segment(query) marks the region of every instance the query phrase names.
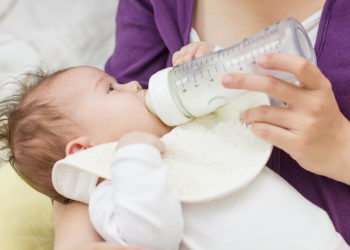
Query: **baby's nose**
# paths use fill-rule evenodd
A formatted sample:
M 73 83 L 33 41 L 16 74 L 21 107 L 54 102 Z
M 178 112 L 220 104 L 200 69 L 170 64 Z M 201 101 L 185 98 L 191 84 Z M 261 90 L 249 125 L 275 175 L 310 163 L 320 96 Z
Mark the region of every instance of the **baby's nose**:
M 132 81 L 126 84 L 126 86 L 127 86 L 129 90 L 136 91 L 138 91 L 142 89 L 142 86 L 136 81 Z

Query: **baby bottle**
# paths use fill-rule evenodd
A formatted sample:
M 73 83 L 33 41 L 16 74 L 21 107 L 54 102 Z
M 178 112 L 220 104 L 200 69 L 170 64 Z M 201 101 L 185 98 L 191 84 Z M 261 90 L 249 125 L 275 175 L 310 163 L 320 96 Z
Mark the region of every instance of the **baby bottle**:
M 270 26 L 250 37 L 231 47 L 214 52 L 205 56 L 194 59 L 182 65 L 164 69 L 152 75 L 149 81 L 149 88 L 147 92 L 145 98 L 148 109 L 155 114 L 166 124 L 170 126 L 178 125 L 189 121 L 194 118 L 207 114 L 219 108 L 247 92 L 246 90 L 227 89 L 222 86 L 221 81 L 224 74 L 230 72 L 268 74 L 285 81 L 290 82 L 297 82 L 295 76 L 291 73 L 274 70 L 265 70 L 259 67 L 256 62 L 257 57 L 263 54 L 275 52 L 292 54 L 304 57 L 315 64 L 316 60 L 315 55 L 312 45 L 304 28 L 295 18 L 289 18 Z

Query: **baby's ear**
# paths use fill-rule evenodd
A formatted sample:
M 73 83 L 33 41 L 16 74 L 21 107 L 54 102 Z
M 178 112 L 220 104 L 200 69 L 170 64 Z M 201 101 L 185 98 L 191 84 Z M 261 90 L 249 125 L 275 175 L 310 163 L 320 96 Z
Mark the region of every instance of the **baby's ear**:
M 84 136 L 80 136 L 80 137 L 74 139 L 68 142 L 66 146 L 66 155 L 68 155 L 73 154 L 82 150 L 84 150 L 92 146 L 88 137 Z

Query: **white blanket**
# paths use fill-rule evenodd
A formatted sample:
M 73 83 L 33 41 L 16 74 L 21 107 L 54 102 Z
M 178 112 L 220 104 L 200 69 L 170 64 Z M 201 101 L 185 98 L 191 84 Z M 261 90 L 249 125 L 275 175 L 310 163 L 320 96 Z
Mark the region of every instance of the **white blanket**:
M 118 1 L 114 0 L 76 0 L 72 1 L 68 0 L 47 0 L 43 1 L 37 0 L 1 0 L 0 9 L 0 84 L 10 81 L 15 77 L 24 72 L 35 69 L 40 66 L 50 72 L 67 67 L 79 65 L 90 65 L 103 69 L 104 64 L 108 58 L 112 53 L 114 45 L 115 23 L 115 17 Z M 1 93 L 0 97 L 5 94 Z

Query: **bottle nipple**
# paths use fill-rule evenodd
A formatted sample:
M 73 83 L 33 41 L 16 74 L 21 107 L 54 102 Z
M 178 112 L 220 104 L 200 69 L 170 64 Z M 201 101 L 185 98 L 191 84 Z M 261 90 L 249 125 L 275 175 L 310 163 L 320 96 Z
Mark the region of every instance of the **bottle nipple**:
M 152 113 L 156 115 L 157 115 L 156 111 L 154 109 L 151 99 L 149 92 L 150 91 L 146 91 L 145 96 L 145 103 L 148 110 Z
M 180 111 L 177 104 L 174 100 L 173 96 L 171 92 L 173 91 L 170 86 L 168 77 L 169 73 L 173 68 L 170 67 L 157 72 L 153 75 L 151 77 L 149 81 L 149 87 L 145 95 L 145 101 L 146 105 L 149 110 L 160 118 L 163 122 L 169 126 L 174 126 L 185 123 L 191 120 L 193 117 L 188 117 Z

